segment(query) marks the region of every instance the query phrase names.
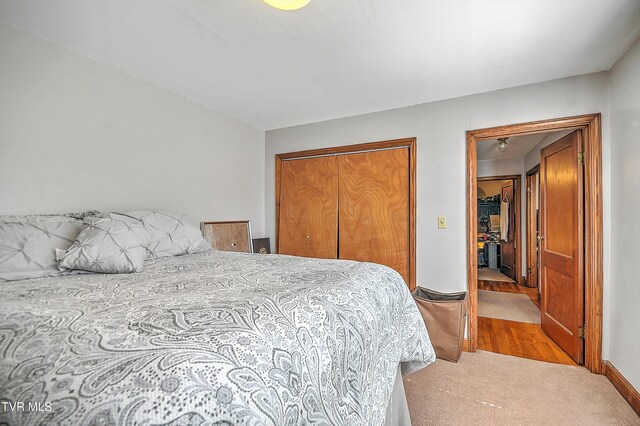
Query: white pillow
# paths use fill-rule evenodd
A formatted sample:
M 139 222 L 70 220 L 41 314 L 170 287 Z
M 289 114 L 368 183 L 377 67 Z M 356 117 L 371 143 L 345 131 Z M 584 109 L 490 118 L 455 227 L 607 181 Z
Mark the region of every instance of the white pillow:
M 56 250 L 67 250 L 81 231 L 83 222 L 66 217 L 53 217 L 45 218 L 31 217 L 27 219 L 23 217 L 21 221 L 0 221 L 0 281 L 9 281 L 33 278 L 56 276 L 61 274 L 56 259 Z
M 130 223 L 120 220 L 108 218 L 102 218 L 85 221 L 85 227 L 76 238 L 74 243 L 67 251 L 57 250 L 58 264 L 60 269 L 76 269 L 101 273 L 122 273 L 141 272 L 144 268 L 144 264 L 146 252 L 145 247 L 149 241 L 149 233 L 141 224 Z
M 150 241 L 147 247 L 147 259 L 196 253 L 211 252 L 212 248 L 209 242 L 205 240 L 199 228 L 189 219 L 187 215 L 148 211 L 139 211 L 123 213 L 112 212 L 105 216 L 125 221 L 129 223 L 140 223 L 149 231 Z

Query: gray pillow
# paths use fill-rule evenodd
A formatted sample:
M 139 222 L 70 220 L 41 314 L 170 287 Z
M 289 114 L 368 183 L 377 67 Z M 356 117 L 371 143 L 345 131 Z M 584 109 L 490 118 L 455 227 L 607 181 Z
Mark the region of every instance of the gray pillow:
M 101 273 L 120 273 L 141 272 L 144 268 L 144 264 L 146 252 L 145 247 L 149 241 L 149 233 L 142 225 L 134 223 L 128 223 L 122 220 L 106 218 L 85 221 L 86 226 L 80 233 L 73 244 L 67 251 L 57 250 L 58 263 L 61 270 L 68 268 Z
M 10 281 L 24 279 L 54 276 L 61 275 L 56 259 L 56 250 L 67 250 L 71 245 L 80 232 L 83 226 L 83 222 L 67 217 L 32 217 L 28 219 L 24 218 L 20 221 L 6 222 L 0 221 L 0 281 Z
M 150 232 L 150 241 L 147 247 L 147 259 L 196 253 L 211 252 L 212 248 L 209 242 L 205 240 L 199 228 L 189 219 L 187 215 L 148 211 L 139 211 L 123 213 L 112 212 L 105 216 L 125 221 L 129 223 L 140 223 Z

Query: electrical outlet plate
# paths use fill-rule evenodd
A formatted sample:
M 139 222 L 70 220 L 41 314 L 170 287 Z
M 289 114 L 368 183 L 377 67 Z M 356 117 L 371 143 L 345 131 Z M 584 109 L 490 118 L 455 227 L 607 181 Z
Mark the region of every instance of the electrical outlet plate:
M 438 229 L 446 229 L 446 217 L 442 216 L 438 216 Z

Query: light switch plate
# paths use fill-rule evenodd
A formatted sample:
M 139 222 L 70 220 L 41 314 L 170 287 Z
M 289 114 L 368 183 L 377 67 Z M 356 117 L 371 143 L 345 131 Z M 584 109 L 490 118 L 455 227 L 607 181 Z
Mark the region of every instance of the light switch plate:
M 438 216 L 438 229 L 446 229 L 446 217 L 444 216 Z

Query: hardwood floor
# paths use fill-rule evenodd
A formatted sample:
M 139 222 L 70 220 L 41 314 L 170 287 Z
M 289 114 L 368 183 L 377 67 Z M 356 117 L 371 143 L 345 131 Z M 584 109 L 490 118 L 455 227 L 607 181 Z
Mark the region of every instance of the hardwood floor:
M 499 319 L 478 317 L 478 349 L 491 352 L 548 362 L 569 365 L 577 365 L 560 347 L 543 332 L 540 324 L 535 324 L 511 321 Z M 527 294 L 540 309 L 536 289 L 516 285 L 511 283 L 478 281 L 478 289 L 514 293 L 520 293 Z

